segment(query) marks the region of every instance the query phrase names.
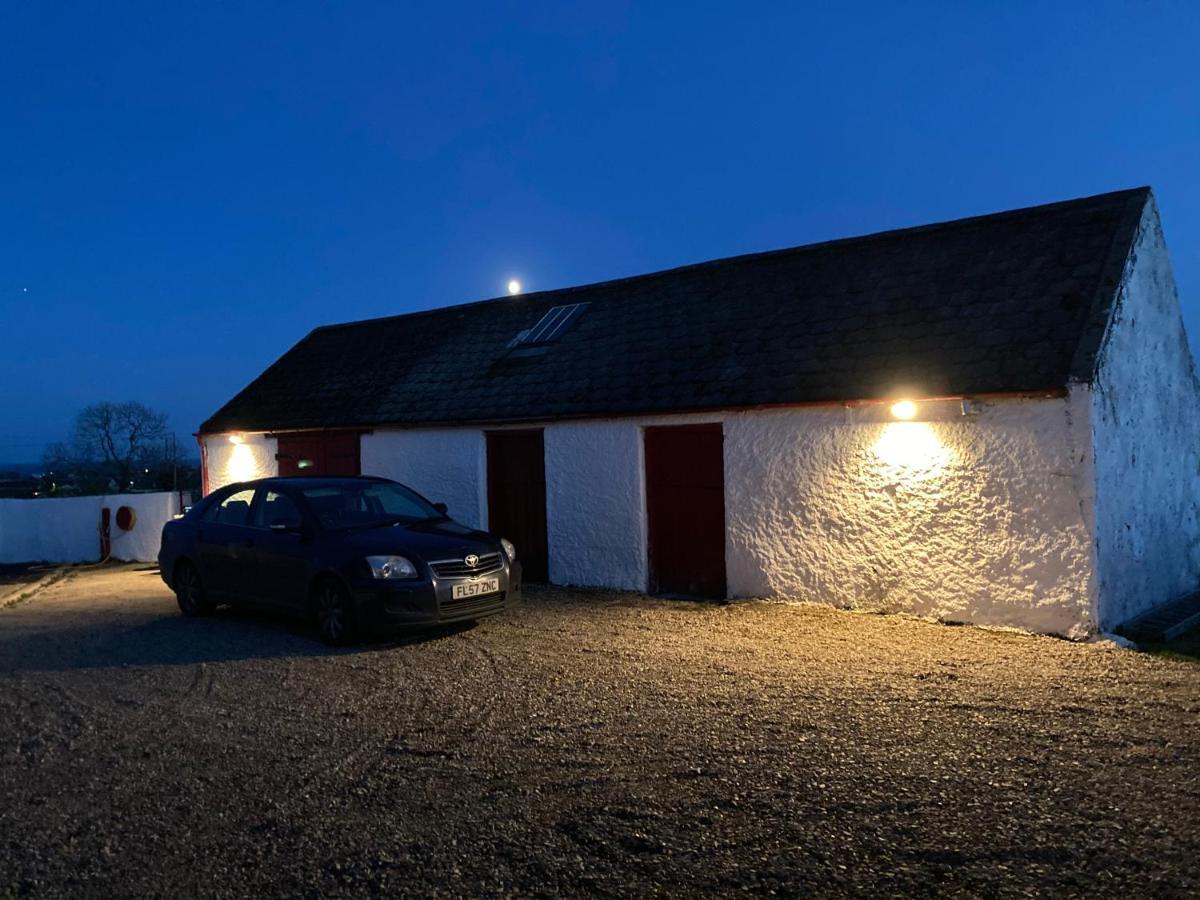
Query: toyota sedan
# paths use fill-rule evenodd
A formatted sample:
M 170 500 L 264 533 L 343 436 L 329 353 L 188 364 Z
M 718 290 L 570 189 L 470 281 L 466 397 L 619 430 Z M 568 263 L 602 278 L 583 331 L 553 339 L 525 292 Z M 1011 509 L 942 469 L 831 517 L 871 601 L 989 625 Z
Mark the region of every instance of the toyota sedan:
M 327 644 L 346 644 L 368 627 L 432 624 L 475 620 L 499 613 L 521 600 L 521 567 L 511 542 L 451 520 L 444 505 L 430 502 L 410 488 L 387 479 L 369 477 L 281 477 L 228 485 L 206 497 L 185 515 L 164 525 L 159 561 L 162 578 L 175 593 L 184 616 L 201 616 L 223 603 L 278 609 L 312 618 Z

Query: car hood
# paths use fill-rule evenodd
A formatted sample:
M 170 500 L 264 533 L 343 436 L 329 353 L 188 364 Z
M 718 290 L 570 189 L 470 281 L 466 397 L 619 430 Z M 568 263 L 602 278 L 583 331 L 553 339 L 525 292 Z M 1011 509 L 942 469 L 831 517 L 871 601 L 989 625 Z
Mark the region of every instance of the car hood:
M 499 540 L 486 532 L 470 528 L 452 520 L 440 520 L 409 525 L 397 525 L 357 530 L 334 538 L 343 545 L 365 554 L 395 554 L 418 557 L 426 561 L 462 557 L 469 553 L 481 554 L 500 551 Z

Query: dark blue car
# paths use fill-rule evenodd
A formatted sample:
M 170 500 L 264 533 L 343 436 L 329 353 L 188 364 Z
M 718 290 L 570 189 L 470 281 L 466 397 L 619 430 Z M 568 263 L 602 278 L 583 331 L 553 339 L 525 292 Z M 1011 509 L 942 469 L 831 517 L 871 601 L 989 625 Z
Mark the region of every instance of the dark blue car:
M 521 567 L 511 542 L 452 521 L 443 504 L 434 504 L 397 482 L 371 477 L 272 478 L 229 485 L 207 496 L 183 516 L 164 525 L 159 561 L 162 578 L 176 594 L 183 615 L 199 617 L 224 602 L 270 608 L 311 617 L 328 644 L 344 644 L 370 626 L 430 624 L 475 620 L 501 612 L 521 600 Z

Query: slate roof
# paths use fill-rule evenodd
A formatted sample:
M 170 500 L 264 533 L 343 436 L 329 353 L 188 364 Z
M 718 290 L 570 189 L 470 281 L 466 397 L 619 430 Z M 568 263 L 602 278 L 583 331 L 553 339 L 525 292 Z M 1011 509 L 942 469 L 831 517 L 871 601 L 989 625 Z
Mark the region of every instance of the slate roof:
M 1049 391 L 1090 379 L 1123 266 L 1150 190 L 1140 188 L 1020 210 L 708 262 L 637 277 L 315 329 L 203 424 L 202 431 L 251 430 L 498 422 L 883 398 L 903 386 L 922 396 Z M 534 325 L 551 306 L 585 302 L 590 306 L 556 343 L 539 355 L 513 355 L 507 346 L 517 333 Z

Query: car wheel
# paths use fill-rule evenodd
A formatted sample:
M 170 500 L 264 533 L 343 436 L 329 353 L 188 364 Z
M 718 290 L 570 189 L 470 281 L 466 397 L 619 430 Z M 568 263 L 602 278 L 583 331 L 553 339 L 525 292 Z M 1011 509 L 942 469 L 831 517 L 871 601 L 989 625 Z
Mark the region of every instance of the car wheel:
M 343 646 L 353 641 L 355 630 L 354 610 L 349 595 L 341 585 L 331 580 L 326 580 L 318 587 L 315 606 L 317 624 L 322 640 L 330 646 Z
M 183 561 L 175 568 L 174 587 L 180 612 L 187 617 L 196 617 L 206 615 L 212 612 L 214 605 L 205 593 L 199 571 L 191 562 Z

